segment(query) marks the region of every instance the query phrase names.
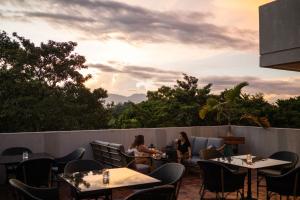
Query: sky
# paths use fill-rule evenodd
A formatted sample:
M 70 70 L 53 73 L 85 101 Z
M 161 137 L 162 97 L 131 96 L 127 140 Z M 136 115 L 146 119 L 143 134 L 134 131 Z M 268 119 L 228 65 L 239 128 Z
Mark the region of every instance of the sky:
M 176 80 L 182 79 L 184 73 L 198 78 L 200 87 L 209 83 L 213 84 L 213 92 L 217 93 L 226 88 L 230 88 L 243 81 L 248 81 L 250 85 L 244 91 L 252 94 L 264 93 L 266 99 L 272 102 L 279 98 L 287 98 L 300 95 L 299 83 L 300 73 L 259 67 L 258 7 L 272 0 L 150 0 L 117 0 L 113 1 L 99 0 L 0 0 L 0 29 L 10 34 L 15 32 L 30 39 L 38 45 L 49 40 L 62 41 L 74 41 L 79 44 L 74 51 L 86 57 L 88 69 L 81 72 L 85 74 L 90 74 L 94 77 L 86 82 L 86 86 L 92 89 L 102 87 L 110 93 L 118 94 L 127 96 L 136 93 L 145 93 L 149 90 L 154 90 L 163 85 L 172 86 L 176 84 Z

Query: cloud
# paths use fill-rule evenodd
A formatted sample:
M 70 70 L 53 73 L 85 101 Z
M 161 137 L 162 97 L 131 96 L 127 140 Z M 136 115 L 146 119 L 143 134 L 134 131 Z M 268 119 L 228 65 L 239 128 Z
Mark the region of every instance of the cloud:
M 141 81 L 150 80 L 156 83 L 163 84 L 173 83 L 174 84 L 177 80 L 182 78 L 182 72 L 170 70 L 164 70 L 156 68 L 144 66 L 139 66 L 123 65 L 120 63 L 115 62 L 111 62 L 109 63 L 114 63 L 116 65 L 106 64 L 86 64 L 91 68 L 95 68 L 100 70 L 103 72 L 112 73 L 116 73 L 125 74 L 135 79 Z
M 109 39 L 114 38 L 131 42 L 152 43 L 160 43 L 164 42 L 181 43 L 187 45 L 206 46 L 212 48 L 253 49 L 257 47 L 256 37 L 257 32 L 250 30 L 239 29 L 235 27 L 230 27 L 220 26 L 207 22 L 212 15 L 211 13 L 201 12 L 193 12 L 175 11 L 161 12 L 131 5 L 124 3 L 112 1 L 76 0 L 50 0 L 41 2 L 37 0 L 26 1 L 26 3 L 22 0 L 2 0 L 7 4 L 11 3 L 19 9 L 13 11 L 1 10 L 0 13 L 7 18 L 23 20 L 25 19 L 33 21 L 39 19 L 48 22 L 54 26 L 62 28 L 73 29 L 82 33 L 81 35 L 87 39 Z
M 99 69 L 104 72 L 109 72 L 122 73 L 122 71 L 115 68 L 109 65 L 101 64 L 87 64 L 89 67 Z
M 231 88 L 235 85 L 244 81 L 247 81 L 250 85 L 244 89 L 252 93 L 262 92 L 267 95 L 284 96 L 296 96 L 300 95 L 299 78 L 293 78 L 285 80 L 279 79 L 263 79 L 255 77 L 249 76 L 242 77 L 224 76 L 209 76 L 211 77 L 206 77 L 200 78 L 200 83 L 204 84 L 211 83 L 213 84 L 213 89 L 218 91 L 222 90 L 226 88 Z
M 233 88 L 236 85 L 244 81 L 248 82 L 250 85 L 244 88 L 243 92 L 254 94 L 259 93 L 263 93 L 266 99 L 271 102 L 275 102 L 277 99 L 288 98 L 300 95 L 300 89 L 299 84 L 300 78 L 280 79 L 264 79 L 252 76 L 213 76 L 201 77 L 197 77 L 199 80 L 199 88 L 212 82 L 212 92 L 217 94 L 225 89 Z M 154 89 L 160 87 L 163 85 L 172 86 L 176 84 L 176 80 L 182 80 L 183 76 L 183 72 L 170 70 L 164 70 L 156 68 L 150 67 L 141 66 L 123 65 L 120 63 L 111 61 L 109 65 L 101 64 L 88 64 L 89 67 L 98 69 L 104 72 L 113 74 L 116 73 L 122 75 L 126 75 L 132 78 L 131 81 L 135 81 L 139 84 L 143 84 L 151 81 L 151 90 L 156 90 Z M 115 87 L 119 87 L 119 85 L 115 85 Z

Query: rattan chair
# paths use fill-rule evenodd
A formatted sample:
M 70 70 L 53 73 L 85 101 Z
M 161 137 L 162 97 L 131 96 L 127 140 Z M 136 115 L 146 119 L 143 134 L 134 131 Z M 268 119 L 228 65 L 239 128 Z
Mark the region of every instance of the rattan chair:
M 175 189 L 174 186 L 170 185 L 163 185 L 165 186 L 160 186 L 147 189 L 139 190 L 125 198 L 124 200 L 173 200 L 174 198 L 175 193 Z
M 59 193 L 57 188 L 40 188 L 29 186 L 18 180 L 14 179 L 10 179 L 9 182 L 10 184 L 14 189 L 16 193 L 16 196 L 18 200 L 58 200 L 59 198 Z
M 79 148 L 67 155 L 62 157 L 58 158 L 55 159 L 55 165 L 54 163 L 55 169 L 54 167 L 56 173 L 63 173 L 64 171 L 64 169 L 67 163 L 74 160 L 78 160 L 82 158 L 85 152 L 85 149 L 81 147 L 82 148 Z
M 32 152 L 29 148 L 25 147 L 12 147 L 4 150 L 1 154 L 3 156 L 8 156 L 21 155 L 24 153 L 22 152 L 32 153 Z M 10 177 L 16 174 L 17 164 L 7 164 L 5 165 L 6 173 L 6 181 L 8 181 L 9 177 Z
M 300 196 L 300 167 L 299 167 L 295 169 L 294 169 L 283 175 L 278 176 L 274 175 L 266 175 L 265 177 L 266 181 L 267 195 L 267 199 L 271 198 L 273 194 L 280 194 L 280 200 L 282 196 L 287 196 L 287 200 L 290 197 L 294 197 L 292 198 L 296 199 L 296 197 Z
M 267 176 L 277 176 L 282 175 L 294 169 L 298 162 L 299 158 L 299 157 L 296 153 L 287 151 L 280 151 L 271 155 L 269 158 L 274 159 L 287 161 L 292 162 L 289 164 L 267 168 L 257 170 L 257 199 L 259 196 L 259 187 L 264 187 L 260 183 L 266 175 Z
M 203 199 L 206 191 L 207 190 L 211 192 L 215 192 L 216 194 L 216 199 L 225 199 L 225 193 L 236 192 L 240 193 L 242 200 L 244 197 L 244 182 L 247 172 L 237 172 L 233 171 L 222 164 L 217 162 L 205 160 L 201 160 L 197 162 L 199 163 L 198 164 L 203 171 L 203 187 L 201 187 L 200 191 L 200 195 L 201 199 Z M 219 195 L 221 192 L 221 196 Z
M 39 158 L 35 159 L 31 159 L 22 161 L 18 166 L 16 172 L 16 178 L 21 181 L 27 185 L 34 187 L 51 187 L 52 185 L 52 167 L 54 160 L 50 158 Z

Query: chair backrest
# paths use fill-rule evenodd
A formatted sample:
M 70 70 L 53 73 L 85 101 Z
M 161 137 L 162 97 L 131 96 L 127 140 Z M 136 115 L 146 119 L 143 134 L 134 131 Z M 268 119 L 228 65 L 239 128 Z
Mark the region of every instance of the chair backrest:
M 175 189 L 174 186 L 170 185 L 165 185 L 163 186 L 155 187 L 148 189 L 139 190 L 125 198 L 124 200 L 173 200 L 174 198 Z
M 102 164 L 106 167 L 125 167 L 128 163 L 128 162 L 124 156 L 124 146 L 121 144 L 112 143 L 100 141 L 94 141 L 90 143 L 90 144 L 92 148 L 94 159 L 96 160 Z
M 37 187 L 44 186 L 48 187 L 51 186 L 52 171 L 52 167 L 54 160 L 50 158 L 39 158 L 37 159 L 31 159 L 22 161 L 17 167 L 17 179 L 23 182 L 28 185 Z
M 283 172 L 287 172 L 293 169 L 294 169 L 298 162 L 299 158 L 298 154 L 297 154 L 293 152 L 285 151 L 281 151 L 277 152 L 271 155 L 270 158 L 275 159 L 287 161 L 289 161 L 292 163 L 285 165 L 284 166 L 285 171 Z M 279 167 L 281 167 L 280 165 Z
M 25 200 L 58 200 L 59 198 L 58 188 L 38 188 L 29 186 L 18 180 L 14 179 L 10 179 L 9 181 L 10 185 L 14 188 L 19 198 Z
M 185 169 L 184 165 L 177 163 L 166 163 L 149 174 L 151 177 L 161 180 L 161 185 L 173 185 L 175 188 L 175 198 L 177 198 L 181 184 L 182 178 L 184 174 L 185 170 Z
M 197 162 L 199 163 L 198 164 L 203 171 L 203 181 L 205 188 L 211 191 L 218 192 L 230 192 L 235 191 L 235 189 L 239 187 L 239 186 L 243 188 L 245 175 L 241 176 L 236 174 L 233 172 L 228 168 L 220 163 L 214 161 L 206 160 L 201 160 Z
M 73 160 L 66 165 L 64 169 L 64 174 L 72 174 L 76 172 L 90 171 L 95 170 L 99 170 L 103 169 L 103 165 L 100 163 L 94 160 Z
M 2 153 L 1 155 L 22 155 L 24 151 L 25 152 L 32 153 L 32 152 L 29 148 L 25 147 L 10 147 L 12 148 L 5 149 Z
M 292 170 L 285 174 L 280 176 L 266 176 L 267 190 L 270 191 L 277 193 L 281 195 L 292 196 L 300 196 L 300 167 L 296 167 L 298 168 Z
M 74 160 L 78 160 L 82 158 L 85 152 L 85 149 L 81 147 L 77 149 L 63 157 L 59 158 L 56 159 L 56 161 L 64 163 L 67 163 Z

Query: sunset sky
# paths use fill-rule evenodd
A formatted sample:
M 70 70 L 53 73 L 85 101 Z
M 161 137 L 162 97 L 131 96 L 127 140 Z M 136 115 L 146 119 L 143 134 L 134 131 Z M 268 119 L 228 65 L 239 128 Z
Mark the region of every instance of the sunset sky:
M 260 68 L 258 62 L 259 58 L 258 45 L 258 7 L 271 0 L 130 0 L 123 1 L 71 0 L 1 0 L 0 9 L 0 29 L 10 34 L 15 32 L 30 39 L 38 44 L 47 40 L 64 41 L 75 41 L 79 44 L 75 51 L 86 57 L 89 69 L 82 73 L 92 73 L 93 78 L 86 83 L 87 87 L 94 88 L 103 87 L 110 93 L 129 95 L 135 93 L 144 93 L 148 90 L 154 90 L 163 85 L 174 85 L 176 80 L 182 78 L 182 72 L 199 78 L 200 86 L 212 83 L 214 92 L 228 88 L 242 81 L 247 81 L 251 84 L 246 91 L 252 93 L 263 92 L 266 98 L 272 102 L 278 98 L 287 98 L 293 96 L 300 95 L 300 73 L 278 70 Z

